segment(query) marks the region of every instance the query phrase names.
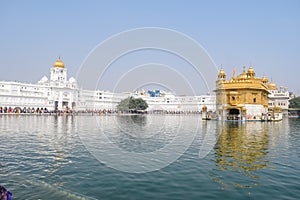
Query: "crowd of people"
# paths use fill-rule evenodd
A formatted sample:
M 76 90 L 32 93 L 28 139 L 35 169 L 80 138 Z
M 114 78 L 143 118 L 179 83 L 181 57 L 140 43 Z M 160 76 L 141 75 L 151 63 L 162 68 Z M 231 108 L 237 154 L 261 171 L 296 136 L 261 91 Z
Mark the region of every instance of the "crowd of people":
M 8 107 L 4 106 L 4 107 L 0 106 L 0 114 L 13 113 L 18 114 L 22 113 L 27 114 L 59 114 L 57 115 L 64 114 L 74 114 L 76 115 L 81 114 L 102 115 L 106 115 L 125 114 L 129 113 L 134 114 L 172 114 L 170 115 L 179 114 L 201 114 L 201 111 L 176 111 L 162 110 L 158 110 L 138 112 L 122 112 L 116 109 L 88 109 L 79 111 L 75 111 L 66 107 L 65 109 L 61 110 L 49 110 L 46 108 L 42 108 L 36 107 L 38 108 L 30 107 L 26 107 L 22 108 L 18 107 Z
M 5 107 L 0 106 L 0 114 L 84 114 L 101 115 L 116 114 L 119 112 L 115 109 L 88 109 L 80 111 L 75 111 L 67 107 L 62 110 L 57 110 L 59 109 L 53 110 L 49 110 L 46 108 L 42 108 L 36 107 L 38 108 L 30 107 L 26 107 L 22 108 L 18 107 L 10 107 L 3 106 Z
M 177 114 L 175 115 L 190 114 L 201 114 L 201 113 L 200 109 L 199 111 L 177 111 L 161 110 L 157 111 L 153 110 L 155 111 L 150 111 L 147 113 L 152 114 L 169 114 L 173 115 Z
M 10 107 L 4 107 L 0 106 L 0 113 L 49 113 L 48 109 L 46 108 L 35 108 L 33 107 L 31 108 L 27 107 L 29 108 L 23 107 L 25 108 L 15 107 L 16 108 Z

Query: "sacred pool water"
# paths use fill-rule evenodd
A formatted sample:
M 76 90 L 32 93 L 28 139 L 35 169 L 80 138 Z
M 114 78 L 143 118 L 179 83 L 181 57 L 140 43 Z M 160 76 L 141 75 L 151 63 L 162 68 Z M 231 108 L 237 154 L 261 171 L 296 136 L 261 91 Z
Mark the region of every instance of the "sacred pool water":
M 202 121 L 199 115 L 140 115 L 118 116 L 52 116 L 0 115 L 0 184 L 13 193 L 13 199 L 126 199 L 282 199 L 298 199 L 300 194 L 300 155 L 300 119 L 285 119 L 280 122 L 232 122 Z

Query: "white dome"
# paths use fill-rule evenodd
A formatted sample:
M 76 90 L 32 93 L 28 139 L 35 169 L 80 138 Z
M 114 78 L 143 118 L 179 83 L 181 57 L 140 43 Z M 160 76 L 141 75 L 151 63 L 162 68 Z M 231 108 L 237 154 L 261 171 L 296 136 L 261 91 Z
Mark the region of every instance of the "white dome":
M 39 83 L 43 83 L 48 82 L 48 78 L 45 76 L 44 76 L 40 79 Z
M 76 79 L 74 77 L 70 77 L 72 78 L 69 78 L 69 82 L 72 83 L 76 83 Z

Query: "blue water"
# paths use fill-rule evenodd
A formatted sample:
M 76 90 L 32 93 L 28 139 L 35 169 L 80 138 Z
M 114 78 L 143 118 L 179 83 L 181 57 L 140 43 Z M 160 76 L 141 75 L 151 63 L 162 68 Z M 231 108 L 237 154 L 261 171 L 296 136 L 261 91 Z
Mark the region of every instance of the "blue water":
M 152 115 L 142 116 L 31 116 L 1 115 L 0 120 L 0 183 L 13 193 L 13 199 L 189 199 L 299 199 L 300 191 L 300 170 L 299 166 L 300 138 L 300 119 L 286 119 L 280 122 L 273 123 L 265 122 L 233 122 L 201 121 L 198 115 L 170 116 Z M 182 144 L 176 143 L 173 147 L 174 152 L 170 154 L 145 161 L 136 159 L 127 158 L 121 153 L 112 153 L 110 147 L 106 148 L 104 141 L 104 136 L 111 141 L 111 146 L 115 145 L 127 152 L 142 154 L 162 150 L 169 145 L 175 143 L 175 137 L 182 137 Z M 179 158 L 167 163 L 176 152 L 180 154 Z M 120 159 L 118 165 L 111 164 L 116 157 Z M 151 171 L 146 173 L 137 170 Z M 165 164 L 162 169 L 160 164 Z M 191 144 L 188 143 L 192 137 Z

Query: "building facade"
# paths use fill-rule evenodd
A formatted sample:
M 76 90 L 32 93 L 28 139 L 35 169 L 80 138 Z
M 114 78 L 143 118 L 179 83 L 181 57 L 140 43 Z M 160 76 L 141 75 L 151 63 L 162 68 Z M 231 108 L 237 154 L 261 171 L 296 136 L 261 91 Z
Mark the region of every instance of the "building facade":
M 67 69 L 62 61 L 59 57 L 50 69 L 50 77 L 45 76 L 40 79 L 37 84 L 24 83 L 8 81 L 0 81 L 0 112 L 34 112 L 37 110 L 45 112 L 62 111 L 86 111 L 109 110 L 115 110 L 120 101 L 130 96 L 137 98 L 143 98 L 149 105 L 147 111 L 152 112 L 199 112 L 205 104 L 209 111 L 213 112 L 216 110 L 215 105 L 215 96 L 211 95 L 193 96 L 177 96 L 171 93 L 158 90 L 153 91 L 141 91 L 118 93 L 114 93 L 109 91 L 81 89 L 78 85 L 76 79 L 72 77 L 68 79 L 67 74 Z
M 37 109 L 37 108 L 50 111 L 57 110 L 76 109 L 78 98 L 78 94 L 79 92 L 75 78 L 71 77 L 70 79 L 67 79 L 67 70 L 64 66 L 64 64 L 59 57 L 50 70 L 50 80 L 45 76 L 36 84 L 31 84 L 18 82 L 14 82 L 0 81 L 0 103 L 2 108 L 18 109 L 19 110 Z
M 263 114 L 268 112 L 268 79 L 265 77 L 261 78 L 257 78 L 255 74 L 254 69 L 250 66 L 248 70 L 244 68 L 243 72 L 239 75 L 235 77 L 235 71 L 232 77 L 228 80 L 226 80 L 226 75 L 223 69 L 220 70 L 216 84 L 216 104 L 218 112 L 218 118 L 222 120 L 261 120 Z
M 216 82 L 216 105 L 219 119 L 224 120 L 263 120 L 267 119 L 274 120 L 280 120 L 284 116 L 288 116 L 288 110 L 289 106 L 290 94 L 286 87 L 281 86 L 279 90 L 275 83 L 271 81 L 270 84 L 267 77 L 257 78 L 255 72 L 251 65 L 248 70 L 244 69 L 240 75 L 236 76 L 234 70 L 233 76 L 228 80 L 226 80 L 226 75 L 223 69 L 219 70 L 218 78 Z
M 275 83 L 271 82 L 269 86 L 269 92 L 270 92 L 268 96 L 268 105 L 269 111 L 272 111 L 277 108 L 280 108 L 284 117 L 288 117 L 289 103 L 290 98 L 291 100 L 290 94 L 287 88 L 282 86 L 278 89 Z
M 194 112 L 199 112 L 202 110 L 203 106 L 207 107 L 208 112 L 216 112 L 215 101 L 215 96 L 213 95 L 186 96 L 179 96 L 172 93 L 158 90 L 149 90 L 147 91 L 143 90 L 141 91 L 135 91 L 130 95 L 136 98 L 141 98 L 145 100 L 149 106 L 147 110 L 150 112 L 168 112 L 172 113 L 183 112 L 187 113 Z

